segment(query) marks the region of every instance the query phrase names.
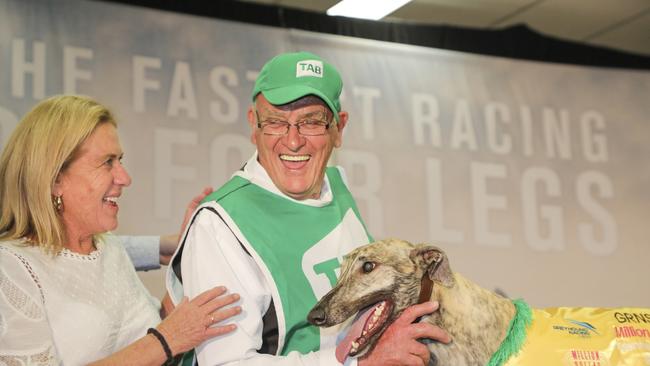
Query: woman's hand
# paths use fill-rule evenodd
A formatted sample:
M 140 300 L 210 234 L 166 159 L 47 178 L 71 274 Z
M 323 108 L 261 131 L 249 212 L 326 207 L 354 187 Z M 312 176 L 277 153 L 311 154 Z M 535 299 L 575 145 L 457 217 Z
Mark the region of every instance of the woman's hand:
M 239 294 L 224 295 L 226 291 L 225 287 L 220 286 L 204 292 L 189 302 L 186 296 L 167 317 L 158 325 L 157 329 L 164 337 L 174 355 L 190 350 L 206 340 L 210 338 L 230 332 L 236 328 L 235 324 L 221 325 L 214 325 L 241 312 L 241 306 L 222 308 L 239 300 Z

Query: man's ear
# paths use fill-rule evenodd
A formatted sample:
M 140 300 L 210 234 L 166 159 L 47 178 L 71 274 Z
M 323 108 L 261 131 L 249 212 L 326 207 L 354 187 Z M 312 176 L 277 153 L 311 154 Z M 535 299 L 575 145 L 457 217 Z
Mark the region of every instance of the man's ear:
M 426 244 L 419 244 L 410 252 L 410 257 L 422 270 L 426 272 L 430 279 L 435 282 L 449 288 L 455 286 L 455 280 L 446 255 L 442 250 L 434 246 Z
M 251 132 L 250 139 L 253 144 L 256 145 L 256 138 L 257 122 L 255 113 L 253 107 L 255 107 L 251 104 L 248 109 L 247 114 L 248 123 L 251 130 Z
M 337 130 L 336 134 L 337 133 L 334 144 L 335 147 L 338 148 L 342 145 L 342 132 L 346 125 L 349 117 L 348 112 L 342 111 L 340 112 L 339 113 L 339 120 L 337 124 L 336 123 Z

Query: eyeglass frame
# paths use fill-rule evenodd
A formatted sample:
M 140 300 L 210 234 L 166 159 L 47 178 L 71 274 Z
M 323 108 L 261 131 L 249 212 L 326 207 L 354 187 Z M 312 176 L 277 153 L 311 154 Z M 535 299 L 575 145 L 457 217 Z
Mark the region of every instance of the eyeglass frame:
M 296 128 L 298 133 L 300 136 L 309 137 L 322 136 L 326 135 L 329 128 L 332 124 L 333 118 L 332 116 L 329 121 L 325 121 L 325 131 L 323 133 L 315 135 L 306 135 L 300 132 L 300 127 L 308 122 L 304 120 L 299 122 L 295 124 L 292 124 L 287 121 L 277 120 L 282 123 L 275 123 L 278 124 L 285 124 L 286 128 L 285 132 L 281 134 L 276 134 L 264 132 L 263 128 L 264 126 L 263 124 L 269 120 L 260 121 L 258 111 L 255 104 L 253 104 L 253 108 L 256 116 L 257 124 L 257 128 L 261 129 L 263 134 L 271 136 L 284 136 L 288 134 L 290 129 L 292 126 Z M 321 120 L 317 120 L 320 122 L 324 122 Z

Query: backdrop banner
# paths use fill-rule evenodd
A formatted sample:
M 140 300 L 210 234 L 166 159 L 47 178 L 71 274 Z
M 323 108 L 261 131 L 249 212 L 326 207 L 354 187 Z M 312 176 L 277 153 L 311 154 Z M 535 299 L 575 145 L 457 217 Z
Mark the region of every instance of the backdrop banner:
M 246 118 L 253 81 L 265 61 L 283 51 L 306 50 L 319 54 L 340 69 L 344 82 L 343 108 L 351 113 L 342 148 L 335 151 L 331 163 L 344 166 L 351 189 L 375 238 L 396 237 L 415 242 L 433 242 L 447 251 L 452 268 L 489 289 L 499 289 L 512 297 L 522 297 L 535 306 L 613 306 L 650 307 L 650 73 L 521 61 L 231 22 L 108 3 L 75 0 L 51 1 L 0 0 L 0 147 L 4 144 L 16 124 L 33 105 L 52 94 L 86 94 L 109 106 L 117 115 L 125 163 L 134 181 L 121 198 L 119 234 L 166 234 L 178 231 L 186 203 L 206 185 L 220 186 L 254 151 Z M 162 270 L 142 275 L 154 295 L 162 295 Z

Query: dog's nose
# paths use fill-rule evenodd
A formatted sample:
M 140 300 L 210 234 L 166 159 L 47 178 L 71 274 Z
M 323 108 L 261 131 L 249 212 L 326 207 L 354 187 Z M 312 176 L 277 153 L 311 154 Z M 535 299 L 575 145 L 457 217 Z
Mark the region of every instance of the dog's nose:
M 310 323 L 317 326 L 320 326 L 326 323 L 326 314 L 324 310 L 320 307 L 314 307 L 309 313 L 307 318 Z

